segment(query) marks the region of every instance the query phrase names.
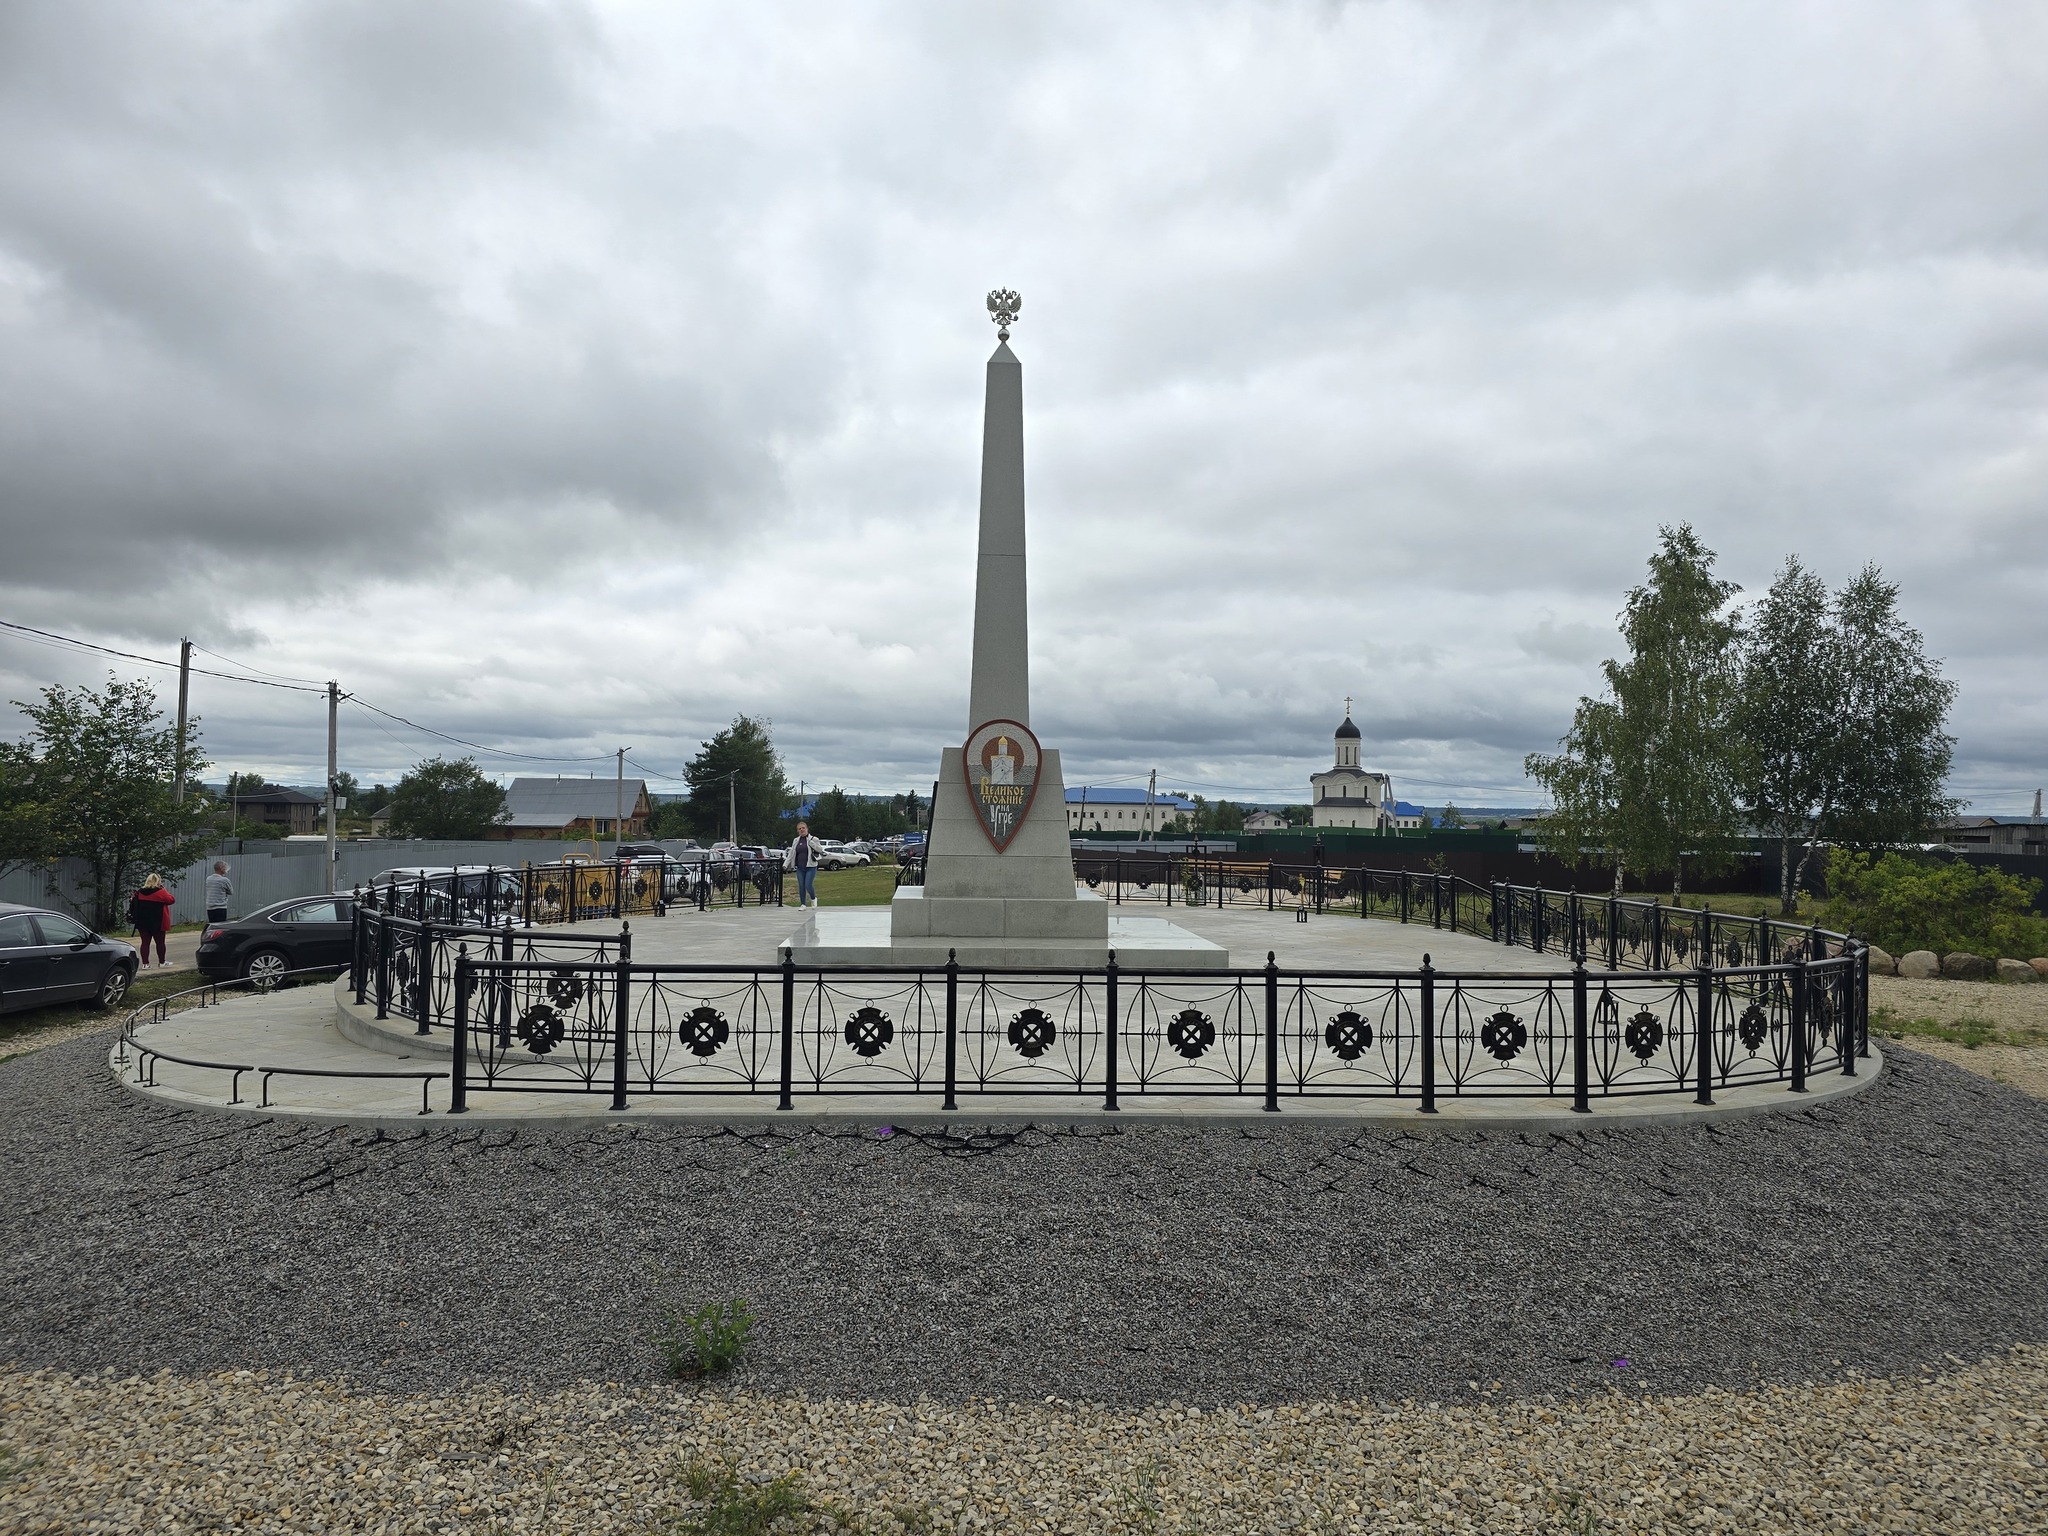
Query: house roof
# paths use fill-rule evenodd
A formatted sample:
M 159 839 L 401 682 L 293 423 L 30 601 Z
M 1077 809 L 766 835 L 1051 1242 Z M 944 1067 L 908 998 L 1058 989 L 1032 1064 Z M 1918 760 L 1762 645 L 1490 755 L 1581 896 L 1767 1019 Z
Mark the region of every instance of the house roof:
M 1084 802 L 1090 806 L 1142 806 L 1147 800 L 1146 790 L 1137 789 L 1085 787 L 1067 789 L 1065 799 L 1070 806 L 1079 806 Z M 1154 793 L 1152 799 L 1155 807 L 1191 811 L 1196 808 L 1193 801 L 1164 791 Z
M 1421 817 L 1427 814 L 1423 807 L 1403 801 L 1396 800 L 1390 807 L 1392 814 L 1408 817 Z
M 559 827 L 583 818 L 610 819 L 618 815 L 620 783 L 614 778 L 516 778 L 506 788 L 507 819 L 497 825 L 516 827 Z M 624 802 L 630 817 L 645 795 L 645 781 L 636 777 L 623 780 Z
M 264 804 L 287 805 L 301 804 L 320 805 L 324 803 L 320 798 L 289 787 L 277 786 L 266 786 L 260 790 L 239 792 L 231 798 L 243 806 Z

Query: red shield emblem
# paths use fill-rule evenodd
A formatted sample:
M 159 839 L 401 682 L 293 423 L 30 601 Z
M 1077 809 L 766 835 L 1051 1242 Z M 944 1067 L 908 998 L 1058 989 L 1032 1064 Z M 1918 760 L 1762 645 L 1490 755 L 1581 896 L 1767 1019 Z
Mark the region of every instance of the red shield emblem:
M 963 749 L 963 771 L 970 800 L 983 831 L 999 854 L 1007 849 L 1027 817 L 1037 788 L 1041 757 L 1040 746 L 1028 727 L 1012 720 L 994 720 L 974 728 Z

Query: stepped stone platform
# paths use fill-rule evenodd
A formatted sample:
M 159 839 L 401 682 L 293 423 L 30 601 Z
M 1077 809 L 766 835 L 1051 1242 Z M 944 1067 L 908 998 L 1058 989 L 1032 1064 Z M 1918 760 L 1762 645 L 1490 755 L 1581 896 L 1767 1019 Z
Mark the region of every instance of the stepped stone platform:
M 1572 1113 L 1568 1099 L 1440 1095 L 1437 1114 L 1424 1116 L 1412 1098 L 1343 1099 L 1283 1095 L 1281 1115 L 1265 1114 L 1256 1095 L 1232 1097 L 1125 1091 L 1118 1111 L 1105 1111 L 1099 1094 L 961 1093 L 959 1110 L 944 1113 L 938 1092 L 842 1096 L 798 1094 L 792 1111 L 777 1112 L 773 1092 L 630 1097 L 626 1111 L 610 1112 L 603 1096 L 505 1090 L 473 1091 L 463 1123 L 611 1124 L 638 1119 L 725 1125 L 807 1123 L 874 1125 L 1133 1122 L 1271 1124 L 1283 1119 L 1333 1123 L 1400 1123 L 1420 1130 L 1471 1127 L 1571 1130 L 1595 1124 L 1644 1125 L 1802 1109 L 1871 1085 L 1882 1072 L 1876 1049 L 1855 1078 L 1817 1074 L 1806 1094 L 1791 1095 L 1782 1083 L 1720 1090 L 1712 1107 L 1695 1106 L 1685 1094 L 1595 1099 L 1591 1115 Z M 446 1032 L 420 1037 L 409 1021 L 355 1005 L 344 984 L 322 984 L 240 997 L 141 1026 L 137 1038 L 157 1053 L 250 1068 L 242 1075 L 158 1059 L 144 1075 L 134 1054 L 115 1049 L 110 1059 L 118 1081 L 160 1101 L 233 1113 L 329 1121 L 417 1123 L 421 1113 L 446 1114 L 451 1046 Z M 1261 963 L 1270 948 L 1284 968 L 1412 970 L 1426 953 L 1445 972 L 1555 973 L 1569 969 L 1560 959 L 1427 928 L 1327 915 L 1301 925 L 1286 913 L 1175 908 L 1176 922 Z M 789 907 L 718 913 L 681 912 L 634 925 L 635 962 L 774 966 L 783 941 L 805 914 Z

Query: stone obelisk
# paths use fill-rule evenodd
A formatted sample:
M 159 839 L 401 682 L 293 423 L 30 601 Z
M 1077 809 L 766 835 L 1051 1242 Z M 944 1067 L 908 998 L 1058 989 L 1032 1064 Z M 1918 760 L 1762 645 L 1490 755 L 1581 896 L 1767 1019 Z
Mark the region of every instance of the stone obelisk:
M 987 364 L 977 566 L 967 745 L 943 751 L 923 888 L 900 889 L 892 906 L 892 939 L 947 945 L 984 964 L 1101 964 L 1107 957 L 1109 914 L 1106 902 L 1075 887 L 1062 777 L 1058 751 L 1039 748 L 1030 731 L 1025 498 L 1021 364 L 1008 345 L 1008 332 L 1022 304 L 1014 292 L 997 289 L 987 301 L 999 328 L 998 347 Z M 1014 780 L 1029 787 L 1006 797 L 1004 787 Z
M 1021 305 L 1014 291 L 996 290 L 987 305 L 999 328 L 997 349 L 987 364 L 969 715 L 964 745 L 943 748 L 922 886 L 898 888 L 888 914 L 853 908 L 813 909 L 785 947 L 799 965 L 941 965 L 951 952 L 963 966 L 1075 969 L 1103 967 L 1113 940 L 1120 956 L 1137 950 L 1158 967 L 1216 968 L 1227 964 L 1227 951 L 1158 917 L 1114 916 L 1100 894 L 1076 886 L 1059 752 L 1040 746 L 1030 724 L 1022 376 L 1007 337 Z

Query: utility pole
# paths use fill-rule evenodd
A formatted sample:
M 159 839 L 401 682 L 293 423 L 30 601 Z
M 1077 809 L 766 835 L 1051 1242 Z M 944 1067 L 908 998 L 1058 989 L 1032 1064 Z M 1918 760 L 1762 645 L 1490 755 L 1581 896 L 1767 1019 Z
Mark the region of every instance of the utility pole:
M 187 638 L 181 641 L 179 672 L 176 736 L 174 755 L 174 804 L 182 805 L 185 797 L 187 770 L 188 707 L 191 643 Z
M 616 783 L 616 815 L 614 826 L 615 856 L 618 844 L 624 840 L 623 787 L 623 770 L 625 747 L 617 748 Z
M 337 750 L 338 684 L 331 679 L 327 686 L 328 720 L 327 749 L 327 785 L 325 818 L 326 858 L 325 892 L 332 895 L 336 887 L 337 841 L 337 793 L 338 761 Z
M 1147 792 L 1145 826 L 1147 837 L 1156 842 L 1156 834 L 1153 830 L 1154 824 L 1154 808 L 1157 776 L 1155 767 L 1149 774 Z

